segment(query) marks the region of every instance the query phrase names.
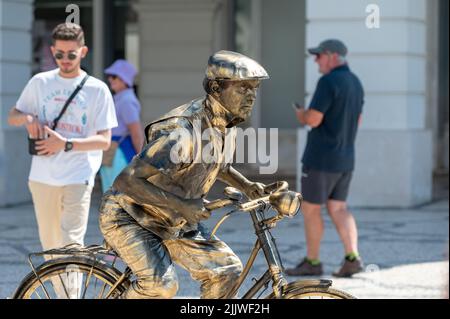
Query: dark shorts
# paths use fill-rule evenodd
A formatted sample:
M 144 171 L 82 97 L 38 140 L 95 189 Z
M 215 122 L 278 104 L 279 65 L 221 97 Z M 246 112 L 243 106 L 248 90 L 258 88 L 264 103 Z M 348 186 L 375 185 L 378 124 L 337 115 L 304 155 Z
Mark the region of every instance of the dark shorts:
M 350 183 L 352 178 L 352 172 L 333 173 L 314 170 L 304 167 L 303 168 L 301 182 L 301 192 L 305 201 L 314 204 L 324 204 L 329 200 L 346 201 L 348 195 Z

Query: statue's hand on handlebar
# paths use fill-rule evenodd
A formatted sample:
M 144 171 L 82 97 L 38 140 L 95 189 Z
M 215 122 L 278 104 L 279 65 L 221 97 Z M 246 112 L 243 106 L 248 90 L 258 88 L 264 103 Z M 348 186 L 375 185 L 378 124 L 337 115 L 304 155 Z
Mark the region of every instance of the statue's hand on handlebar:
M 250 182 L 252 183 L 248 184 L 244 190 L 245 195 L 251 200 L 253 200 L 267 195 L 264 189 L 267 186 L 262 183 L 256 182 Z

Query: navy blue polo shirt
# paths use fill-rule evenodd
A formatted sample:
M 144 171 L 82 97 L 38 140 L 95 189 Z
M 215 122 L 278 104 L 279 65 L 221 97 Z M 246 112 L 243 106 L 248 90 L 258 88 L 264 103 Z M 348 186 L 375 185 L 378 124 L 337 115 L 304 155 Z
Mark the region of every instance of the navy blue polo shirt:
M 302 161 L 303 165 L 308 168 L 328 172 L 348 172 L 353 171 L 355 159 L 355 149 L 354 145 L 358 126 L 358 119 L 362 111 L 364 100 L 364 93 L 362 85 L 357 76 L 350 71 L 348 65 L 343 65 L 334 69 L 329 73 L 321 77 L 319 81 L 315 92 L 310 104 L 310 109 L 314 109 L 324 114 L 323 122 L 317 128 L 313 128 L 308 134 L 306 146 Z

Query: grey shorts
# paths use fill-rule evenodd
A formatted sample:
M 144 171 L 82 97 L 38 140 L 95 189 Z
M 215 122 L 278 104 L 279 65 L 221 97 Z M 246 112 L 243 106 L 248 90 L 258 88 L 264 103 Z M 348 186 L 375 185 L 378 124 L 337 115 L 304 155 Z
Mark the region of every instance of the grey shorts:
M 350 184 L 352 177 L 352 172 L 333 173 L 315 170 L 303 167 L 301 182 L 301 192 L 305 201 L 314 204 L 324 204 L 329 200 L 346 201 L 348 195 Z

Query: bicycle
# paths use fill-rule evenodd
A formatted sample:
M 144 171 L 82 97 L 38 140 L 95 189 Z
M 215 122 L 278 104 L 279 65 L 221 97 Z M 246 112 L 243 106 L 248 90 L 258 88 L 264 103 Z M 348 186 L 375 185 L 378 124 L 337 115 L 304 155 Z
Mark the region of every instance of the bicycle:
M 117 269 L 116 262 L 119 256 L 105 244 L 85 247 L 73 244 L 60 248 L 30 254 L 28 260 L 32 271 L 23 279 L 12 298 L 17 299 L 52 299 L 52 297 L 72 299 L 102 299 L 117 298 L 127 289 L 133 277 L 131 269 L 127 267 L 123 272 Z M 286 217 L 275 209 L 271 209 L 277 194 L 287 190 L 288 184 L 284 182 L 278 182 L 266 186 L 265 190 L 268 195 L 257 199 L 242 203 L 243 194 L 237 189 L 227 186 L 224 191 L 227 198 L 213 201 L 205 204 L 206 208 L 211 211 L 227 207 L 235 207 L 218 221 L 211 234 L 212 237 L 224 221 L 230 216 L 239 212 L 249 213 L 251 217 L 257 238 L 252 251 L 240 276 L 225 298 L 230 298 L 235 295 L 248 275 L 259 252 L 263 251 L 268 267 L 266 271 L 241 298 L 246 299 L 253 298 L 264 287 L 263 293 L 272 281 L 272 292 L 264 298 L 298 299 L 312 297 L 340 299 L 355 299 L 352 295 L 343 291 L 332 288 L 332 281 L 323 279 L 311 280 L 301 280 L 288 283 L 283 275 L 283 268 L 279 252 L 270 230 L 275 227 L 277 222 Z M 48 256 L 61 256 L 59 258 L 48 260 L 36 268 L 31 260 L 35 256 Z M 275 212 L 274 216 L 266 216 L 270 211 Z

